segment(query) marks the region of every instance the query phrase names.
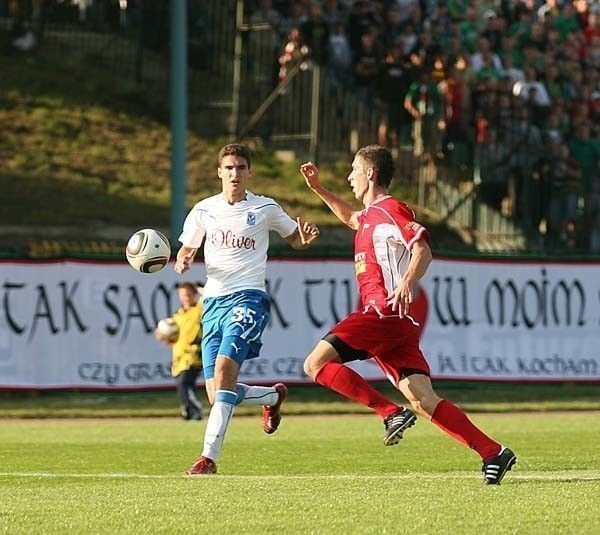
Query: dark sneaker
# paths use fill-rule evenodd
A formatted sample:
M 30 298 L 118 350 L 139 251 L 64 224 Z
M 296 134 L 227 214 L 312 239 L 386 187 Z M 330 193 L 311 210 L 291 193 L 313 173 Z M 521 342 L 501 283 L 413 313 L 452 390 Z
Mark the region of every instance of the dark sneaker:
M 201 420 L 205 417 L 201 408 L 188 412 L 189 418 L 189 420 L 193 420 L 197 421 Z
M 402 439 L 404 430 L 408 429 L 414 425 L 416 421 L 416 417 L 414 413 L 408 409 L 405 408 L 396 413 L 389 416 L 384 420 L 385 431 L 386 430 L 383 441 L 385 446 L 389 446 L 397 444 Z
M 182 418 L 187 421 L 198 421 L 203 419 L 203 415 L 202 411 L 196 411 L 194 412 L 189 412 L 183 415 Z
M 499 454 L 495 457 L 483 463 L 482 471 L 484 474 L 484 478 L 483 483 L 487 485 L 499 485 L 507 472 L 515 465 L 517 458 L 513 451 L 503 446 Z
M 277 403 L 271 406 L 263 406 L 262 411 L 262 415 L 263 429 L 266 434 L 271 434 L 275 432 L 279 426 L 281 419 L 280 409 L 283 402 L 287 396 L 287 387 L 282 383 L 278 383 L 274 385 L 274 387 L 279 396 Z
M 185 472 L 186 475 L 191 476 L 203 475 L 214 474 L 218 471 L 215 463 L 212 459 L 202 456 L 200 456 L 193 466 Z

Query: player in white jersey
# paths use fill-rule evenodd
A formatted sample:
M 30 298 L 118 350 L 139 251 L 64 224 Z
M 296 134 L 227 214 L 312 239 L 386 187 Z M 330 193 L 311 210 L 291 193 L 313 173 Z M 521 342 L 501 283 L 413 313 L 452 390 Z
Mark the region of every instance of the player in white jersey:
M 203 242 L 207 279 L 204 291 L 202 354 L 207 394 L 212 405 L 206 429 L 203 449 L 200 456 L 186 474 L 192 476 L 216 473 L 216 462 L 221 450 L 225 434 L 236 405 L 243 403 L 263 406 L 263 430 L 268 434 L 275 432 L 281 420 L 280 407 L 287 394 L 287 387 L 280 382 L 271 387 L 249 386 L 238 382 L 239 369 L 245 360 L 258 357 L 261 345 L 261 335 L 268 322 L 270 302 L 265 290 L 266 266 L 270 230 L 277 231 L 294 249 L 306 249 L 319 236 L 319 230 L 316 226 L 299 218 L 295 221 L 272 199 L 252 194 L 245 188 L 251 175 L 251 153 L 244 145 L 230 144 L 221 149 L 218 156 L 218 175 L 222 182 L 222 192 L 197 203 L 186 218 L 180 240 L 183 245 L 178 252 L 174 270 L 181 275 L 187 271 Z

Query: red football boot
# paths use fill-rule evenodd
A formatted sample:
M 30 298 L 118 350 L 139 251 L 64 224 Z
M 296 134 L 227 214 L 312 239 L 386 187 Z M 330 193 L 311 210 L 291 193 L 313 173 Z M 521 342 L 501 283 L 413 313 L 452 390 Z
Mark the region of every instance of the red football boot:
M 280 408 L 287 395 L 287 387 L 282 383 L 276 383 L 274 387 L 279 396 L 277 403 L 271 406 L 263 406 L 262 411 L 262 415 L 263 429 L 266 434 L 271 434 L 275 432 L 279 426 L 281 419 Z
M 218 471 L 215 463 L 212 459 L 202 456 L 200 456 L 190 469 L 189 469 L 184 473 L 188 476 L 192 476 L 214 474 Z

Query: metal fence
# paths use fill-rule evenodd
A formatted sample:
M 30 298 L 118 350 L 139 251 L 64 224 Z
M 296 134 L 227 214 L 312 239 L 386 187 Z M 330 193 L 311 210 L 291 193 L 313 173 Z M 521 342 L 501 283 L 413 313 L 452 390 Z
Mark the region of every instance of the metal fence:
M 278 56 L 286 38 L 268 25 L 250 23 L 243 0 L 188 0 L 188 109 L 190 127 L 212 136 L 227 135 L 234 139 L 255 139 L 273 149 L 292 150 L 297 157 L 325 161 L 349 160 L 353 152 L 362 145 L 380 142 L 388 120 L 385 107 L 376 99 L 334 82 L 329 71 L 301 53 L 290 62 L 283 77 L 279 69 Z M 102 66 L 138 86 L 153 105 L 167 107 L 169 86 L 169 0 L 152 0 L 120 2 L 111 0 L 45 1 L 0 0 L 0 24 L 13 40 L 30 32 L 38 42 L 45 41 L 79 54 L 84 62 Z M 424 155 L 416 145 L 406 144 L 395 148 L 399 179 L 418 199 L 419 208 L 453 225 L 480 250 L 520 251 L 532 246 L 531 233 L 523 222 L 481 202 L 480 184 L 472 179 L 479 169 L 473 165 L 474 146 L 464 146 L 466 156 L 458 157 L 448 150 L 442 160 Z
M 300 53 L 290 63 L 282 78 L 278 58 L 287 37 L 266 24 L 249 22 L 241 0 L 209 1 L 208 17 L 213 30 L 214 53 L 209 69 L 220 86 L 218 90 L 211 89 L 196 111 L 199 117 L 210 117 L 211 124 L 223 124 L 223 129 L 236 139 L 257 138 L 271 148 L 293 150 L 299 158 L 308 158 L 318 161 L 349 161 L 352 155 L 360 146 L 371 143 L 385 143 L 384 133 L 389 122 L 385 106 L 371 95 L 362 93 L 349 86 L 337 84 L 328 70 Z M 400 180 L 418 201 L 419 208 L 457 228 L 465 238 L 481 251 L 523 251 L 527 246 L 526 233 L 518 222 L 481 202 L 478 187 L 473 180 L 474 172 L 472 147 L 462 147 L 464 154 L 447 150 L 443 161 L 426 154 L 414 144 L 404 144 L 393 149 Z M 219 122 L 218 111 L 223 114 Z

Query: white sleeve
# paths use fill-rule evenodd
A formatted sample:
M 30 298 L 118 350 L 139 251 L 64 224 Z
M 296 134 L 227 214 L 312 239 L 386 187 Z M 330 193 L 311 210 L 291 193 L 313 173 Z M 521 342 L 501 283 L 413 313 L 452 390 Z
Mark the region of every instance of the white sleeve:
M 541 106 L 551 106 L 551 101 L 545 86 L 542 82 L 536 82 L 535 84 L 538 94 L 538 104 Z
M 202 215 L 205 211 L 195 208 L 189 212 L 189 213 L 185 219 L 182 232 L 178 239 L 185 247 L 196 248 L 200 248 L 204 239 L 206 231 L 202 221 Z
M 493 54 L 492 56 L 492 60 L 495 68 L 501 72 L 502 72 L 503 68 L 502 62 L 497 54 Z
M 291 235 L 297 229 L 297 223 L 277 204 L 269 208 L 269 230 L 272 230 L 278 233 L 281 237 L 285 238 Z

